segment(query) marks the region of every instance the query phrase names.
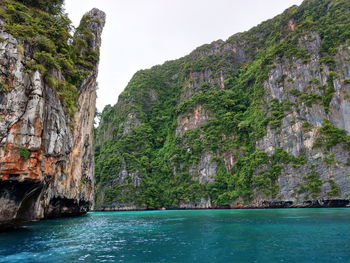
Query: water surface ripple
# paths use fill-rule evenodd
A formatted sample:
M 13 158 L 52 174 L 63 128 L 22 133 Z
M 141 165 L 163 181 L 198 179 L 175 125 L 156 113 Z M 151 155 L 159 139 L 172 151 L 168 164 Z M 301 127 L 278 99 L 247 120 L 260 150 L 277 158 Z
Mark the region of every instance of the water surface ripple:
M 0 234 L 0 262 L 12 263 L 17 262 L 43 262 L 47 263 L 86 262 L 208 262 L 319 262 L 350 262 L 350 208 L 336 208 L 332 209 L 277 209 L 255 210 L 198 210 L 176 211 L 114 212 L 94 212 L 78 218 L 51 220 L 29 223 L 21 230 Z

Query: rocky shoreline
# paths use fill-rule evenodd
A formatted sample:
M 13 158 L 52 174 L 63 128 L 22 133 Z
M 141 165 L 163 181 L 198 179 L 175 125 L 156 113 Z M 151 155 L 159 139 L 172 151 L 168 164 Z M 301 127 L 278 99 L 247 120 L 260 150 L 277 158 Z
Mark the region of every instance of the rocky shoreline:
M 199 205 L 189 206 L 170 207 L 166 207 L 151 209 L 143 207 L 131 206 L 127 207 L 125 206 L 115 207 L 111 206 L 107 207 L 107 206 L 92 210 L 91 212 L 95 212 L 130 211 L 144 211 L 167 210 L 195 210 L 218 209 L 257 209 L 292 208 L 331 208 L 346 207 L 350 207 L 350 199 L 330 199 L 328 200 L 307 200 L 300 203 L 296 203 L 292 201 L 264 201 L 258 204 L 251 204 L 247 205 L 240 203 L 236 203 L 229 206 L 212 206 L 204 207 Z

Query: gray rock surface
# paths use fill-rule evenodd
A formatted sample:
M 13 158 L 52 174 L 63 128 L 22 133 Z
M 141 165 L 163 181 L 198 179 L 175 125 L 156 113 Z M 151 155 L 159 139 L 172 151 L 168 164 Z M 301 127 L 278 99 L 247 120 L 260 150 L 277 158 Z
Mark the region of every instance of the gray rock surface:
M 6 80 L 9 85 L 10 91 L 0 94 L 0 225 L 12 225 L 20 222 L 37 219 L 77 215 L 88 211 L 93 205 L 94 178 L 93 137 L 93 126 L 95 113 L 97 64 L 78 88 L 79 93 L 76 112 L 72 120 L 66 113 L 56 91 L 45 83 L 42 75 L 37 71 L 27 74 L 22 63 L 25 58 L 17 48 L 17 40 L 5 31 L 3 25 L 0 29 L 0 37 L 5 40 L 0 43 L 0 60 L 1 80 Z M 91 49 L 98 49 L 101 44 L 101 35 L 105 20 L 105 13 L 94 8 L 86 14 L 94 19 L 88 25 L 94 35 L 89 44 Z M 28 152 L 28 159 L 20 155 L 23 150 Z M 62 78 L 61 73 L 56 71 L 57 77 Z M 73 129 L 70 124 L 74 123 Z

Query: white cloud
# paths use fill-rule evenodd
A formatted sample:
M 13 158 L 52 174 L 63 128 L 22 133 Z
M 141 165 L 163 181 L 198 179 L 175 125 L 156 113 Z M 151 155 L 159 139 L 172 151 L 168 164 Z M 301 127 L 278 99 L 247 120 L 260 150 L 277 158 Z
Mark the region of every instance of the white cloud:
M 303 0 L 174 0 L 66 0 L 65 8 L 73 22 L 77 26 L 81 17 L 88 11 L 94 7 L 101 9 L 107 14 L 107 21 L 102 38 L 102 45 L 98 80 L 99 84 L 97 107 L 100 112 L 106 104 L 116 104 L 118 96 L 123 90 L 134 73 L 141 69 L 149 68 L 157 64 L 161 64 L 167 60 L 175 59 L 186 55 L 199 46 L 220 39 L 225 39 L 238 32 L 245 31 L 265 20 L 269 19 L 282 12 L 287 8 L 295 4 L 299 5 Z

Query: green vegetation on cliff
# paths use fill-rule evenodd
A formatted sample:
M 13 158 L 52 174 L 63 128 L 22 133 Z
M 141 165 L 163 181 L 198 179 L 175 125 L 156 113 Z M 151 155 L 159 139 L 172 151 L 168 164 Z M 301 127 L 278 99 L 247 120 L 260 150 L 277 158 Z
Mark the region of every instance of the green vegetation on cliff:
M 335 91 L 334 84 L 336 76 L 330 71 L 326 84 L 315 93 L 293 90 L 289 93 L 297 98 L 297 102 L 268 96 L 265 84 L 269 77 L 274 77 L 276 86 L 282 87 L 295 80 L 284 74 L 273 76 L 269 75 L 279 63 L 304 65 L 310 63 L 313 51 L 308 46 L 305 36 L 316 35 L 320 37 L 319 57 L 321 62 L 320 73 L 325 67 L 332 72 L 336 68 L 334 57 L 340 45 L 345 44 L 350 35 L 350 2 L 343 0 L 307 0 L 299 7 L 291 7 L 282 14 L 246 32 L 235 35 L 225 41 L 218 41 L 200 47 L 187 56 L 150 69 L 137 72 L 121 95 L 116 106 L 107 106 L 101 116 L 100 126 L 96 130 L 96 207 L 108 205 L 121 206 L 136 205 L 149 208 L 176 207 L 188 203 L 200 203 L 203 199 L 210 199 L 215 206 L 226 206 L 236 201 L 249 203 L 257 195 L 275 199 L 279 189 L 276 182 L 284 167 L 290 166 L 296 169 L 307 164 L 307 160 L 302 153 L 297 156 L 288 153 L 280 147 L 275 147 L 270 154 L 259 148 L 257 144 L 270 129 L 278 135 L 283 127 L 283 121 L 286 116 L 299 111 L 298 102 L 304 103 L 308 108 L 319 103 L 327 113 Z M 318 180 L 315 172 L 306 177 L 306 186 L 301 191 L 316 197 L 323 182 Z M 329 145 L 328 137 L 318 139 Z M 319 85 L 320 79 L 315 79 L 313 85 Z M 336 192 L 333 186 L 330 195 Z
M 92 33 L 86 25 L 92 19 L 88 16 L 84 16 L 79 27 L 75 30 L 75 34 L 71 36 L 72 27 L 71 22 L 62 9 L 63 0 L 46 1 L 40 0 L 4 0 L 0 7 L 0 16 L 5 22 L 4 29 L 15 37 L 19 42 L 17 49 L 26 59 L 24 62 L 28 73 L 37 70 L 43 75 L 45 80 L 51 87 L 55 88 L 68 114 L 72 117 L 76 109 L 76 102 L 78 95 L 78 88 L 82 81 L 87 75 L 99 58 L 99 54 L 98 50 L 94 50 L 88 43 L 93 38 Z
M 327 147 L 325 148 L 329 150 L 332 147 L 340 143 L 344 143 L 345 147 L 350 150 L 350 136 L 347 136 L 346 131 L 343 130 L 338 128 L 331 124 L 329 120 L 324 120 L 323 124 L 319 129 L 319 136 L 316 141 L 315 146 L 322 146 Z

